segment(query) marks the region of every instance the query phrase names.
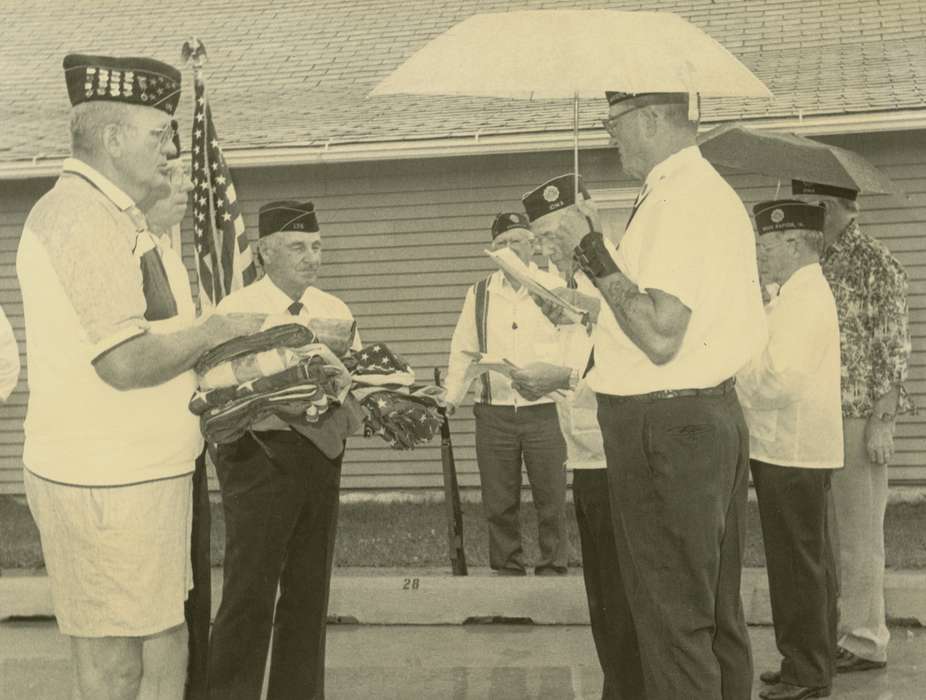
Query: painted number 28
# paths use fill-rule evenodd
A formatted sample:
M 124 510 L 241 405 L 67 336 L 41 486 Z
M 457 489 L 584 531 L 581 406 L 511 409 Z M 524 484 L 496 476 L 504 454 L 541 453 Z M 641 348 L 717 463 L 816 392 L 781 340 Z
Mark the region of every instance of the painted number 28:
M 405 578 L 402 589 L 405 590 L 418 590 L 420 582 L 419 578 Z

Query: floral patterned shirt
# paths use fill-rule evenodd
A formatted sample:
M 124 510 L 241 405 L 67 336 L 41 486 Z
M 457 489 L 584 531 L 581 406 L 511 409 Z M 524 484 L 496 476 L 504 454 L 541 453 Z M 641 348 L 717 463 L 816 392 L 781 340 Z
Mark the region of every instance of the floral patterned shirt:
M 897 385 L 900 393 L 896 413 L 915 412 L 916 407 L 904 389 L 911 344 L 908 328 L 907 274 L 884 244 L 861 232 L 857 222 L 853 222 L 835 243 L 827 247 L 822 260 L 822 269 L 834 295 L 840 328 L 842 409 L 844 417 L 868 418 L 872 413 L 874 402 Z

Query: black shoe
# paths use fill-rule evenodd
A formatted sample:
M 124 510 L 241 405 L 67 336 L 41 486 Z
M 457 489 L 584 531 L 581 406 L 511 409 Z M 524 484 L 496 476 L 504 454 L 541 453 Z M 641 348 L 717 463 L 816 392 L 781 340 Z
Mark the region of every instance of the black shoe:
M 541 568 L 535 568 L 534 573 L 535 576 L 560 576 L 568 574 L 568 569 L 565 567 L 545 567 Z
M 765 671 L 760 674 L 759 678 L 762 683 L 769 685 L 775 685 L 781 682 L 781 671 Z
M 759 692 L 759 697 L 765 700 L 803 700 L 807 698 L 829 697 L 831 693 L 831 686 L 815 687 L 808 687 L 783 683 L 778 683 L 777 685 L 764 689 Z
M 842 673 L 857 672 L 882 669 L 886 667 L 887 663 L 862 658 L 843 648 L 839 647 L 837 651 L 836 660 L 836 673 Z

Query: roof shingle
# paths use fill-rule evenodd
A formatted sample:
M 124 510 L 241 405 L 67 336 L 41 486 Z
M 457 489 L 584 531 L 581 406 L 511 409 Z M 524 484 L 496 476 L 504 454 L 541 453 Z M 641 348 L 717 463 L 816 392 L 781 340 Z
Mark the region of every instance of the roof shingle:
M 0 25 L 0 124 L 0 162 L 31 160 L 34 156 L 61 157 L 67 153 L 66 116 L 68 105 L 60 66 L 64 54 L 73 51 L 127 55 L 148 55 L 177 64 L 182 43 L 193 34 L 203 39 L 210 54 L 205 74 L 217 124 L 225 150 L 439 138 L 464 135 L 565 130 L 571 127 L 571 104 L 567 101 L 527 101 L 449 97 L 392 96 L 373 100 L 365 96 L 381 80 L 430 39 L 476 12 L 570 7 L 673 11 L 693 22 L 733 52 L 771 88 L 774 100 L 705 99 L 705 121 L 853 113 L 926 108 L 926 3 L 907 0 L 669 0 L 547 0 L 543 2 L 504 0 L 315 0 L 311 4 L 296 0 L 162 0 L 155 5 L 141 0 L 40 0 L 29 3 L 0 0 L 0 9 L 9 20 Z M 603 100 L 582 107 L 582 129 L 595 129 L 606 108 Z M 181 116 L 193 113 L 188 89 L 178 112 Z

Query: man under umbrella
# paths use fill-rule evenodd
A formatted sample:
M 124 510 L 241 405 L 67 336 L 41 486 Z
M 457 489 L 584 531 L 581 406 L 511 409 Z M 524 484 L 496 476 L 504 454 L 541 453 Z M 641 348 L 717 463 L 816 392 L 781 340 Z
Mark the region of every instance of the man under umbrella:
M 576 254 L 604 300 L 594 337 L 594 364 L 586 379 L 597 395 L 621 575 L 613 584 L 625 588 L 639 643 L 647 699 L 743 699 L 751 693 L 752 663 L 740 593 L 748 472 L 748 430 L 734 390 L 734 376 L 765 344 L 767 333 L 758 280 L 752 224 L 740 198 L 702 157 L 695 143 L 697 124 L 688 93 L 607 93 L 610 113 L 605 123 L 625 172 L 644 182 L 617 254 L 608 251 L 593 211 L 564 216 L 557 233 L 576 245 Z
M 749 425 L 751 466 L 762 524 L 776 643 L 783 657 L 779 671 L 762 673 L 762 681 L 773 685 L 759 693 L 768 700 L 792 700 L 829 696 L 834 672 L 836 637 L 836 574 L 827 521 L 827 505 L 832 471 L 843 466 L 843 449 L 840 392 L 839 332 L 835 302 L 818 263 L 823 247 L 823 207 L 793 200 L 763 202 L 754 207 L 758 238 L 759 267 L 763 282 L 779 285 L 778 293 L 768 305 L 769 343 L 737 376 L 737 390 Z
M 884 244 L 865 234 L 859 226 L 858 190 L 826 183 L 796 180 L 791 184 L 794 196 L 825 206 L 823 272 L 834 294 L 840 327 L 845 468 L 833 476 L 832 486 L 840 564 L 839 635 L 836 664 L 838 672 L 875 670 L 886 666 L 889 632 L 885 622 L 883 581 L 884 573 L 884 519 L 888 494 L 888 465 L 893 456 L 896 415 L 916 409 L 905 389 L 910 342 L 906 294 L 908 278 L 902 266 Z

